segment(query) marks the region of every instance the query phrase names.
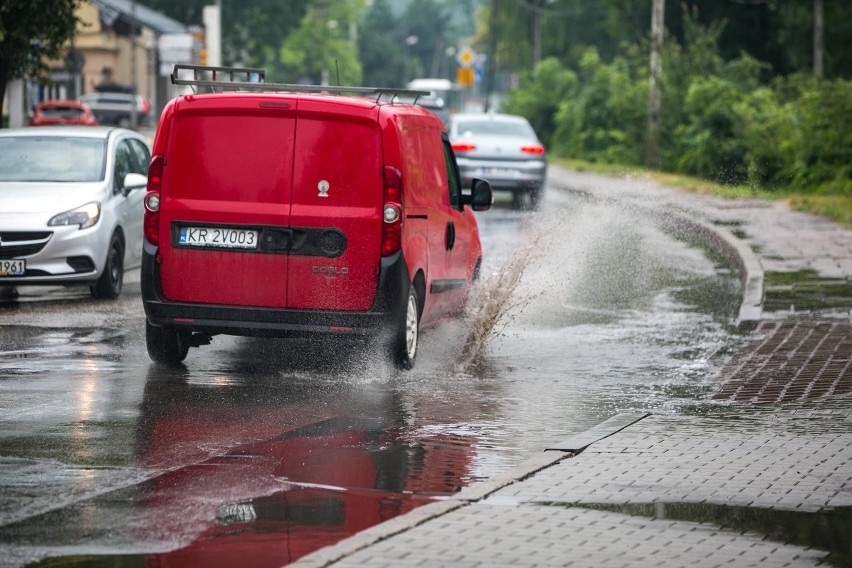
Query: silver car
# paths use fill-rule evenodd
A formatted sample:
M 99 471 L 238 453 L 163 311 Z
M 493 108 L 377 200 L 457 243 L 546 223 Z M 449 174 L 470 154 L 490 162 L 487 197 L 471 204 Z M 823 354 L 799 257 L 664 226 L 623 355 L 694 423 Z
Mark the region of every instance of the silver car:
M 495 114 L 455 114 L 450 117 L 449 136 L 456 155 L 463 187 L 468 187 L 473 178 L 487 179 L 495 191 L 506 190 L 512 192 L 514 206 L 522 208 L 528 201 L 533 207 L 537 207 L 546 182 L 547 162 L 546 151 L 529 122 L 521 115 Z
M 115 298 L 121 293 L 124 270 L 141 264 L 143 206 L 150 152 L 144 136 L 130 130 L 110 127 L 59 126 L 0 130 L 0 288 L 39 284 L 54 285 L 88 284 L 95 298 Z

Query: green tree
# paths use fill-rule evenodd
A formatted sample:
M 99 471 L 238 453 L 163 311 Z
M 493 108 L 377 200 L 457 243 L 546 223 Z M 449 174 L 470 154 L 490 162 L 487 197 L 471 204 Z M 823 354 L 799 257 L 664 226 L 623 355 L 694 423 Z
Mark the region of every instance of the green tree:
M 403 33 L 402 18 L 395 15 L 390 5 L 390 0 L 374 0 L 359 30 L 358 43 L 360 58 L 363 69 L 363 84 L 370 86 L 403 88 L 408 80 L 423 75 L 423 68 L 419 60 L 406 54 L 405 49 L 405 37 Z
M 542 142 L 548 147 L 552 144 L 555 125 L 555 117 L 563 101 L 570 100 L 578 94 L 578 79 L 575 72 L 564 68 L 557 59 L 552 57 L 544 60 L 531 72 L 522 77 L 521 88 L 512 91 L 502 110 L 514 114 L 520 114 L 528 119 Z
M 10 80 L 27 76 L 39 77 L 46 72 L 45 59 L 55 59 L 62 56 L 67 42 L 74 37 L 78 20 L 74 13 L 82 0 L 4 0 L 0 5 L 0 108 L 2 108 L 7 85 Z
M 449 42 L 447 32 L 449 27 L 450 19 L 450 13 L 443 4 L 432 0 L 427 1 L 419 0 L 410 3 L 402 18 L 403 24 L 402 28 L 405 32 L 404 38 L 417 38 L 417 42 L 407 47 L 410 54 L 419 60 L 422 71 L 427 77 L 440 76 L 445 51 Z
M 273 80 L 289 82 L 306 82 L 321 84 L 324 78 L 331 84 L 359 85 L 362 77 L 362 70 L 358 56 L 358 49 L 354 35 L 358 18 L 364 6 L 364 0 L 324 0 L 315 2 L 308 10 L 297 29 L 286 38 L 280 49 L 280 56 L 282 77 L 273 76 Z
M 603 63 L 596 49 L 588 48 L 580 61 L 578 73 L 580 87 L 575 96 L 563 100 L 556 116 L 556 131 L 554 135 L 554 145 L 558 151 L 574 157 L 613 163 L 640 164 L 643 157 L 647 102 L 647 69 L 635 69 L 626 58 L 616 57 L 611 64 Z
M 243 65 L 265 68 L 270 76 L 281 74 L 280 48 L 289 34 L 296 28 L 307 10 L 310 0 L 221 0 L 222 46 L 222 62 L 226 65 Z M 212 0 L 137 0 L 141 3 L 186 25 L 203 25 L 203 7 L 213 4 Z

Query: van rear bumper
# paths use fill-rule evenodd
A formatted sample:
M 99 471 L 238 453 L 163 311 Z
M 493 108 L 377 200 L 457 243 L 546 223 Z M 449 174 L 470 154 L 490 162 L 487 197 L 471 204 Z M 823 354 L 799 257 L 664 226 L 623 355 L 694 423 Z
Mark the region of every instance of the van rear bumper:
M 155 261 L 157 248 L 145 242 L 141 275 L 143 305 L 148 322 L 152 325 L 214 335 L 219 334 L 270 337 L 312 337 L 320 335 L 331 335 L 343 337 L 372 337 L 394 328 L 393 322 L 399 322 L 406 307 L 410 284 L 407 267 L 401 252 L 382 259 L 377 293 L 372 309 L 362 312 L 266 308 L 201 304 L 171 301 L 165 298 L 161 288 L 159 270 Z

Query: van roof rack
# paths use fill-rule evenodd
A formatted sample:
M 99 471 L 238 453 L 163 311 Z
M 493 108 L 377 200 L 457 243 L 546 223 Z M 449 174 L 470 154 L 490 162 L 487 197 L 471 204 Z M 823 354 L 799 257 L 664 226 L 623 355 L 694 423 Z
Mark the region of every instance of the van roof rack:
M 209 88 L 210 92 L 218 92 L 230 90 L 245 91 L 280 91 L 314 93 L 369 95 L 377 95 L 377 102 L 384 96 L 397 97 L 414 97 L 415 104 L 418 97 L 430 95 L 429 91 L 375 87 L 338 86 L 277 83 L 266 83 L 265 78 L 265 69 L 255 68 L 210 66 L 186 64 L 175 64 L 171 77 L 171 83 L 175 85 L 184 85 Z M 192 79 L 185 78 L 187 74 L 180 71 L 192 71 Z

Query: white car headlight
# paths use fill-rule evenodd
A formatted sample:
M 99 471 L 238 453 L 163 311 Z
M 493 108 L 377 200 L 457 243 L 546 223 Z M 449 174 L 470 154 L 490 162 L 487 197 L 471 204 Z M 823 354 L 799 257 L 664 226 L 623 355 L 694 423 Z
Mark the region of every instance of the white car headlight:
M 57 215 L 50 219 L 48 226 L 77 225 L 82 229 L 95 225 L 99 219 L 101 209 L 100 204 L 96 202 L 92 202 L 66 212 Z

